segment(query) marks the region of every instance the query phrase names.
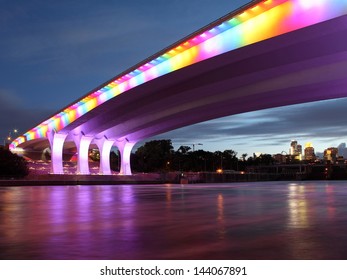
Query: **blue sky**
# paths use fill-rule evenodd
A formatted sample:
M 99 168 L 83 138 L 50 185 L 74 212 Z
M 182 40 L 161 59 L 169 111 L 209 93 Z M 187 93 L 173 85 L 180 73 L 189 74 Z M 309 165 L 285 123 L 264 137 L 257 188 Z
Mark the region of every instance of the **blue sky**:
M 0 60 L 1 64 L 0 87 L 0 130 L 1 142 L 7 136 L 10 130 L 17 128 L 23 133 L 51 115 L 124 70 L 192 32 L 248 2 L 244 0 L 229 1 L 221 0 L 199 0 L 181 1 L 175 0 L 166 2 L 159 0 L 135 1 L 86 1 L 0 0 Z M 253 112 L 211 121 L 173 131 L 156 138 L 172 138 L 175 148 L 181 144 L 204 143 L 198 147 L 209 151 L 232 149 L 241 154 L 247 152 L 250 156 L 253 152 L 274 153 L 288 151 L 291 139 L 297 139 L 302 145 L 311 141 L 318 152 L 346 141 L 347 129 L 345 124 L 347 99 L 340 99 Z

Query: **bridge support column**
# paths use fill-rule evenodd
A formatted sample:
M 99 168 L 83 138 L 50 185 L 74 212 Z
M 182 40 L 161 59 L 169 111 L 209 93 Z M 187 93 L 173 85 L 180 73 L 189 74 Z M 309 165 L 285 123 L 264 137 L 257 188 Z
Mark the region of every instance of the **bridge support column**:
M 131 151 L 136 142 L 130 142 L 125 138 L 123 139 L 118 141 L 118 139 L 115 143 L 115 144 L 118 148 L 120 152 L 121 158 L 121 162 L 120 175 L 132 175 L 130 161 Z
M 53 131 L 49 131 L 51 132 L 47 132 L 47 137 L 49 141 L 51 150 L 51 172 L 54 174 L 64 174 L 63 167 L 63 148 L 64 142 L 67 136 L 67 134 L 63 134 L 57 133 Z
M 79 174 L 83 174 L 87 175 L 90 174 L 89 165 L 89 146 L 93 139 L 93 137 L 89 136 L 85 136 L 83 132 L 82 133 L 77 135 L 73 135 L 73 138 L 77 147 L 78 152 L 77 173 Z
M 94 141 L 97 145 L 99 149 L 100 155 L 100 164 L 99 173 L 105 175 L 111 175 L 110 160 L 110 155 L 111 149 L 113 145 L 114 141 L 108 139 L 104 137 L 105 138 L 94 140 Z

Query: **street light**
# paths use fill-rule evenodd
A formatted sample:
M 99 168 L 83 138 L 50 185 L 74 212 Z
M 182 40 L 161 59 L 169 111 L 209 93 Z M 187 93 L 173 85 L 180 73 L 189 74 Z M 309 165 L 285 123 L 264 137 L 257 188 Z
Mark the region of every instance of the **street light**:
M 195 150 L 195 145 L 204 145 L 201 143 L 195 143 L 191 144 L 180 144 L 181 146 L 185 145 L 183 146 L 192 146 L 193 148 L 193 153 Z
M 16 129 L 12 129 L 14 130 L 10 130 L 8 134 L 7 140 L 11 141 L 12 139 L 11 133 L 13 132 L 14 133 L 14 138 L 17 136 L 15 134 L 18 134 L 18 130 Z
M 17 129 L 12 129 L 14 130 L 10 130 L 8 134 L 4 139 L 3 137 L 4 142 L 4 146 L 6 146 L 6 144 L 12 141 L 12 139 L 16 138 L 16 135 L 15 134 L 19 134 Z M 12 133 L 14 134 L 13 137 L 12 138 Z
M 204 145 L 201 143 L 193 143 L 191 144 L 180 144 L 181 148 L 183 146 L 192 146 L 193 148 L 193 153 L 195 150 L 195 145 Z M 181 159 L 179 159 L 179 170 L 181 170 Z M 205 167 L 206 165 L 206 159 L 205 161 Z M 182 149 L 181 152 L 182 154 Z M 186 153 L 185 151 L 184 154 Z M 206 170 L 206 167 L 205 168 Z
M 195 150 L 195 145 L 204 145 L 201 143 L 196 143 L 192 144 L 193 148 L 193 153 Z

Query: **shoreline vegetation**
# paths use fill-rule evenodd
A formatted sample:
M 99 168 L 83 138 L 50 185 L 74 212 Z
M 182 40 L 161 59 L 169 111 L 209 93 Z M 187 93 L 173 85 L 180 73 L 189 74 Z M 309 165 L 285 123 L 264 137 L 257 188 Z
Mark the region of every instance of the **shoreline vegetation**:
M 347 180 L 347 161 L 302 161 L 296 160 L 291 156 L 282 156 L 280 161 L 276 161 L 274 157 L 270 155 L 253 156 L 246 159 L 247 154 L 243 154 L 241 158 L 237 158 L 237 152 L 232 150 L 218 151 L 213 153 L 201 150 L 193 151 L 187 146 L 181 146 L 177 151 L 173 150 L 171 140 L 156 140 L 145 143 L 131 156 L 133 175 L 119 175 L 120 159 L 119 154 L 112 152 L 110 156 L 112 175 L 98 175 L 99 170 L 100 158 L 98 151 L 91 150 L 89 162 L 90 175 L 76 174 L 77 168 L 77 162 L 73 155 L 69 158 L 65 158 L 63 164 L 64 174 L 51 174 L 51 159 L 42 159 L 42 154 L 24 155 L 20 156 L 12 153 L 4 147 L 0 148 L 0 186 L 7 186 L 64 185 L 151 184 L 181 184 L 204 183 L 250 182 L 265 181 L 290 181 L 313 180 Z
M 57 185 L 111 185 L 134 184 L 180 184 L 213 183 L 253 182 L 266 181 L 277 181 L 332 180 L 347 180 L 347 176 L 344 172 L 338 176 L 333 176 L 333 172 L 329 175 L 325 169 L 319 168 L 320 172 L 311 173 L 301 172 L 274 173 L 266 172 L 258 173 L 230 171 L 226 171 L 222 173 L 214 172 L 169 172 L 147 173 L 136 173 L 132 175 L 86 175 L 64 174 L 39 174 L 41 175 L 30 174 L 22 179 L 14 178 L 10 178 L 0 179 L 0 186 L 34 186 Z

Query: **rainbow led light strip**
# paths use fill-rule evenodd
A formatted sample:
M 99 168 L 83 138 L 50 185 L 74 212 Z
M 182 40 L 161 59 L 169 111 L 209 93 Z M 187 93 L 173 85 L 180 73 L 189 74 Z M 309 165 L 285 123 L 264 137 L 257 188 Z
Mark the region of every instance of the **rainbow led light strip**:
M 347 13 L 347 0 L 265 0 L 263 1 L 253 1 L 243 8 L 210 25 L 160 53 L 152 57 L 139 66 L 134 67 L 127 72 L 116 77 L 110 82 L 104 85 L 75 103 L 27 132 L 13 141 L 10 146 L 11 150 L 26 141 L 47 137 L 47 131 L 59 131 L 83 115 L 116 96 L 144 83 L 174 71 L 220 54 L 257 42 L 324 21 L 343 15 Z

